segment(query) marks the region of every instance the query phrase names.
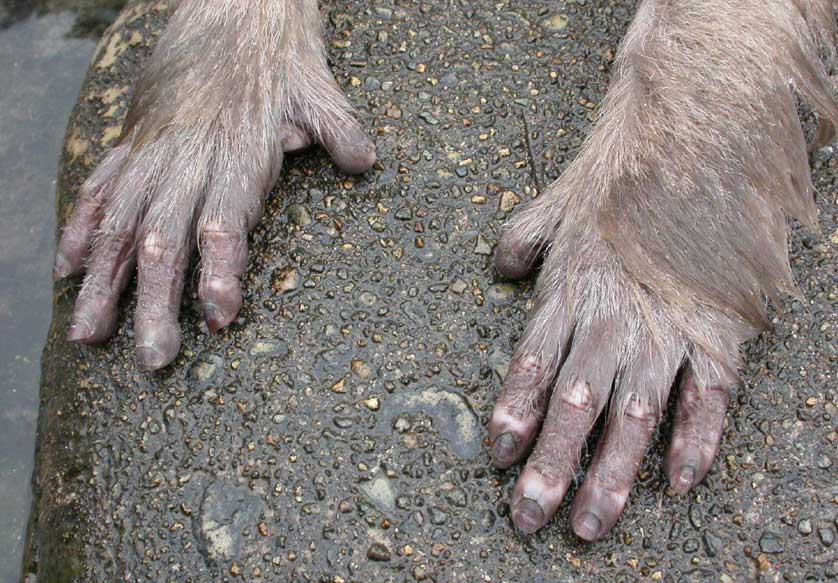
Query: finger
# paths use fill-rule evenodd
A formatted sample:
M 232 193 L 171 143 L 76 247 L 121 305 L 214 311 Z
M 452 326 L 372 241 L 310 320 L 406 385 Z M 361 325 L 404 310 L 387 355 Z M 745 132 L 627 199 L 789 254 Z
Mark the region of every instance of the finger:
M 508 279 L 521 279 L 527 277 L 535 268 L 542 255 L 545 244 L 544 239 L 534 238 L 527 234 L 510 228 L 502 236 L 496 248 L 494 260 L 496 269 L 501 276 Z
M 75 305 L 72 323 L 68 335 L 68 340 L 85 344 L 95 344 L 105 341 L 112 335 L 116 324 L 118 301 L 129 281 L 134 268 L 134 229 L 127 228 L 122 232 L 101 234 L 94 246 L 85 279 Z
M 304 129 L 292 123 L 289 122 L 282 125 L 280 129 L 280 140 L 284 153 L 290 153 L 299 151 L 309 147 L 312 143 L 311 137 Z
M 104 204 L 108 197 L 109 191 L 124 162 L 129 146 L 125 145 L 112 149 L 94 172 L 80 188 L 73 213 L 63 230 L 56 252 L 52 279 L 57 280 L 81 273 L 91 248 L 94 235 L 102 218 Z
M 357 120 L 346 114 L 334 117 L 331 122 L 324 125 L 320 132 L 320 141 L 340 169 L 349 174 L 360 174 L 370 169 L 376 160 L 375 146 L 363 128 Z
M 227 326 L 237 316 L 242 304 L 242 296 L 240 280 L 245 268 L 247 259 L 247 232 L 230 224 L 220 223 L 208 223 L 200 232 L 201 272 L 198 293 L 203 306 L 204 316 L 210 330 L 215 332 Z
M 145 232 L 140 241 L 137 253 L 137 267 L 138 277 L 137 294 L 138 300 L 135 314 L 134 329 L 138 367 L 142 370 L 153 371 L 168 365 L 178 354 L 181 341 L 181 332 L 178 319 L 185 272 L 191 248 L 184 237 L 180 239 L 166 235 L 158 231 Z M 172 229 L 178 229 L 177 235 L 188 228 L 188 224 L 173 224 Z
M 197 151 L 192 165 L 185 168 L 172 166 L 164 170 L 152 193 L 138 238 L 137 259 L 137 303 L 134 320 L 135 349 L 139 369 L 149 371 L 157 370 L 169 364 L 178 354 L 181 341 L 181 331 L 178 320 L 185 273 L 190 253 L 195 243 L 194 230 L 195 215 L 202 199 L 207 179 L 207 157 L 212 148 Z
M 729 385 L 723 381 L 702 388 L 698 383 L 692 371 L 687 368 L 682 379 L 674 422 L 672 439 L 665 458 L 664 468 L 672 489 L 683 495 L 703 479 L 715 459 L 719 446 L 724 426 L 725 417 L 730 398 Z
M 520 279 L 526 277 L 537 267 L 547 248 L 547 241 L 550 241 L 562 215 L 565 203 L 558 183 L 554 183 L 548 191 L 528 205 L 509 222 L 494 253 L 495 267 L 501 276 L 510 279 Z
M 513 491 L 511 503 L 513 523 L 525 533 L 532 533 L 546 525 L 556 512 L 574 477 L 587 436 L 605 405 L 618 366 L 617 353 L 613 344 L 618 335 L 608 325 L 598 324 L 588 329 L 583 336 L 575 338 L 567 359 L 562 368 L 555 386 L 543 427 L 535 448 Z
M 496 467 L 506 468 L 521 460 L 531 447 L 539 430 L 549 397 L 549 391 L 553 384 L 572 328 L 572 321 L 559 305 L 563 302 L 563 294 L 559 290 L 535 308 L 531 316 L 526 330 L 516 349 L 506 376 L 501 394 L 493 410 L 488 429 L 492 460 Z
M 257 223 L 263 212 L 265 199 L 273 184 L 273 179 L 282 164 L 282 152 L 276 152 L 273 161 L 246 167 L 242 164 L 232 165 L 225 170 L 223 177 L 217 177 L 210 188 L 198 227 L 198 235 L 201 258 L 201 273 L 198 289 L 208 327 L 214 332 L 230 324 L 239 312 L 242 304 L 241 278 L 245 270 L 248 256 L 247 241 L 248 233 Z
M 614 526 L 623 510 L 632 486 L 652 438 L 680 362 L 679 349 L 650 343 L 617 382 L 605 434 L 600 441 L 584 482 L 575 496 L 571 509 L 571 524 L 577 535 L 585 540 L 592 541 L 602 537 Z

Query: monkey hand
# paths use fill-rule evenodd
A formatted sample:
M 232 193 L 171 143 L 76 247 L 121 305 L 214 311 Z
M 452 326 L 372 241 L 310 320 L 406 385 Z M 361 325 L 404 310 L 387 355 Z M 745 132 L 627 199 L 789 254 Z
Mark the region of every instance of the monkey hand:
M 811 13 L 801 14 L 795 4 L 772 0 L 770 10 L 761 1 L 696 3 L 678 0 L 655 12 L 661 2 L 644 2 L 626 38 L 599 122 L 579 154 L 560 179 L 511 222 L 496 250 L 496 268 L 511 279 L 525 276 L 544 255 L 533 311 L 514 355 L 489 427 L 492 458 L 502 469 L 527 458 L 511 497 L 512 519 L 519 529 L 529 534 L 547 525 L 574 481 L 588 433 L 605 410 L 605 428 L 569 513 L 574 531 L 585 540 L 603 538 L 618 520 L 674 384 L 680 387 L 665 468 L 672 489 L 683 494 L 702 480 L 716 457 L 732 386 L 736 385 L 740 344 L 768 325 L 765 302 L 794 289 L 788 258 L 785 211 L 810 227 L 817 221 L 803 133 L 790 83 L 831 122 L 838 120 L 838 109 L 819 59 L 818 40 L 831 38 L 815 24 L 832 25 L 831 2 L 809 2 Z M 814 5 L 824 4 L 823 14 L 814 14 Z
M 328 70 L 315 0 L 289 0 L 269 4 L 283 9 L 265 16 L 266 2 L 224 2 L 213 8 L 201 2 L 183 3 L 173 15 L 135 89 L 122 137 L 80 189 L 72 217 L 62 232 L 53 273 L 56 280 L 87 271 L 76 304 L 68 339 L 85 344 L 100 343 L 111 336 L 115 328 L 118 300 L 136 268 L 138 284 L 134 329 L 138 363 L 141 369 L 156 370 L 170 363 L 179 351 L 181 335 L 178 317 L 185 272 L 191 252 L 197 247 L 202 261 L 198 292 L 209 328 L 215 331 L 231 323 L 243 303 L 240 282 L 247 261 L 247 236 L 261 215 L 265 199 L 278 176 L 284 154 L 319 141 L 341 169 L 352 174 L 368 170 L 375 160 L 374 148 Z

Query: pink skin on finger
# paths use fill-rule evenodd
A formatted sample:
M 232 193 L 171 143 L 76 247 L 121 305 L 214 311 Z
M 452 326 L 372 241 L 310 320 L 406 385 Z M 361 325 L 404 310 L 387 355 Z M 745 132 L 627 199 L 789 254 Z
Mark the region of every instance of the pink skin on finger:
M 493 411 L 489 426 L 489 433 L 492 461 L 497 468 L 506 468 L 521 460 L 529 450 L 536 437 L 540 427 L 553 379 L 552 367 L 540 365 L 541 359 L 532 355 L 523 355 L 514 357 L 504 383 L 504 389 Z
M 80 188 L 73 213 L 63 230 L 57 248 L 52 276 L 55 281 L 81 273 L 84 269 L 84 263 L 90 252 L 95 233 L 101 221 L 104 207 L 115 179 L 123 165 L 129 148 L 123 145 L 115 148 L 108 153 L 94 172 Z
M 180 349 L 181 335 L 178 318 L 183 285 L 183 278 L 188 258 L 187 246 L 173 244 L 157 233 L 149 233 L 144 236 L 139 249 L 137 259 L 138 268 L 137 305 L 134 321 L 134 329 L 138 367 L 142 370 L 151 371 L 160 369 L 169 364 L 177 355 Z
M 679 494 L 684 494 L 701 481 L 709 470 L 716 456 L 723 432 L 726 413 L 730 398 L 728 389 L 720 386 L 713 386 L 702 389 L 697 385 L 692 373 L 688 371 L 682 381 L 675 417 L 672 438 L 665 457 L 664 468 L 672 489 Z
M 571 509 L 571 523 L 576 534 L 584 540 L 593 541 L 605 536 L 617 522 L 624 508 L 635 479 L 649 446 L 658 418 L 657 405 L 642 400 L 636 396 L 631 399 L 624 413 L 618 412 L 610 418 L 605 434 L 599 444 L 584 483 L 575 496 Z
M 589 433 L 603 406 L 604 398 L 610 385 L 598 383 L 598 388 L 595 394 L 590 383 L 581 379 L 571 377 L 572 365 L 566 364 L 558 380 L 544 425 L 535 448 L 516 484 L 511 500 L 513 521 L 519 529 L 529 534 L 545 526 L 556 512 L 579 466 L 580 454 Z
M 242 297 L 240 279 L 245 269 L 247 258 L 247 235 L 242 232 L 236 233 L 223 230 L 221 225 L 213 225 L 203 230 L 201 236 L 201 255 L 202 259 L 201 274 L 198 290 L 199 297 L 204 307 L 204 317 L 210 329 L 215 332 L 227 326 L 234 320 L 242 305 Z
M 119 298 L 126 287 L 133 272 L 135 263 L 134 259 L 133 238 L 131 234 L 118 236 L 102 236 L 93 251 L 87 274 L 76 302 L 72 322 L 66 338 L 70 341 L 91 345 L 100 343 L 110 338 L 115 328 Z
M 375 147 L 365 131 L 356 120 L 347 120 L 343 122 L 337 122 L 325 128 L 321 139 L 324 146 L 337 166 L 343 171 L 349 174 L 360 174 L 370 169 L 376 161 Z

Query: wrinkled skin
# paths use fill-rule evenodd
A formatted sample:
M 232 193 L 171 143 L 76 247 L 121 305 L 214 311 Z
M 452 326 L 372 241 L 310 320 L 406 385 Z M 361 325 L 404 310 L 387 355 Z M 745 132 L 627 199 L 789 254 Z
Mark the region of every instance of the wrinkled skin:
M 319 141 L 343 171 L 355 174 L 369 169 L 375 160 L 374 148 L 333 79 L 326 63 L 316 0 L 263 1 L 248 3 L 191 0 L 180 3 L 137 85 L 123 136 L 80 190 L 75 211 L 58 244 L 54 273 L 56 280 L 86 271 L 68 339 L 85 344 L 99 343 L 113 335 L 119 299 L 137 266 L 138 298 L 134 324 L 138 365 L 144 370 L 156 370 L 169 364 L 178 354 L 181 339 L 178 317 L 185 272 L 191 251 L 199 246 L 202 267 L 198 289 L 208 327 L 215 332 L 232 322 L 242 305 L 240 282 L 247 260 L 247 234 L 261 217 L 264 200 L 278 177 L 283 155 Z
M 764 298 L 793 290 L 786 248 L 785 211 L 810 226 L 816 222 L 806 150 L 789 81 L 828 121 L 838 121 L 838 112 L 819 58 L 831 55 L 832 0 L 704 0 L 645 0 L 624 42 L 600 121 L 578 157 L 559 180 L 514 219 L 496 249 L 496 268 L 507 279 L 526 277 L 542 262 L 533 312 L 513 359 L 489 427 L 492 459 L 499 469 L 527 461 L 511 496 L 512 519 L 523 533 L 532 533 L 550 523 L 579 469 L 580 453 L 596 420 L 606 411 L 606 427 L 569 514 L 575 532 L 586 541 L 604 537 L 619 518 L 674 385 L 679 389 L 673 432 L 664 467 L 673 491 L 684 493 L 704 479 L 716 455 L 739 362 L 739 345 L 767 326 Z M 187 260 L 196 246 L 202 255 L 199 291 L 208 327 L 215 332 L 231 322 L 241 307 L 240 279 L 245 268 L 247 232 L 257 223 L 265 197 L 276 180 L 283 154 L 320 141 L 344 172 L 364 172 L 375 160 L 373 148 L 327 70 L 315 0 L 258 0 L 241 7 L 216 0 L 182 0 L 136 89 L 123 137 L 81 189 L 76 209 L 60 240 L 55 267 L 56 279 L 86 272 L 69 337 L 86 345 L 104 341 L 114 332 L 118 300 L 137 265 L 138 303 L 134 322 L 138 363 L 142 369 L 156 370 L 173 361 L 181 345 L 178 312 Z M 731 106 L 733 94 L 749 106 Z
M 549 523 L 579 471 L 580 455 L 595 421 L 606 411 L 605 430 L 569 512 L 575 534 L 589 541 L 604 537 L 617 522 L 675 383 L 680 390 L 664 469 L 674 492 L 685 493 L 705 477 L 718 450 L 731 390 L 736 384 L 740 344 L 768 326 L 765 299 L 794 291 L 787 251 L 785 211 L 812 228 L 817 222 L 805 142 L 789 80 L 801 96 L 821 112 L 822 134 L 828 135 L 838 112 L 820 57 L 834 54 L 832 1 L 645 0 L 625 38 L 598 125 L 576 159 L 558 181 L 513 220 L 496 250 L 496 268 L 509 279 L 524 277 L 543 259 L 531 320 L 518 345 L 489 425 L 493 461 L 500 469 L 527 460 L 511 496 L 512 519 L 521 531 L 530 534 Z

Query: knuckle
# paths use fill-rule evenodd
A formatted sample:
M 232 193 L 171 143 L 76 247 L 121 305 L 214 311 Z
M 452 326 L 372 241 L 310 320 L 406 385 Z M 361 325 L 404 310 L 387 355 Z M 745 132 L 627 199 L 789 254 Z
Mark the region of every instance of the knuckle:
M 581 379 L 575 379 L 559 393 L 559 398 L 571 408 L 586 412 L 590 412 L 596 405 L 596 398 L 590 383 Z
M 138 247 L 138 257 L 139 261 L 147 263 L 152 262 L 160 262 L 165 258 L 169 246 L 162 235 L 155 233 L 145 234 Z
M 625 418 L 637 421 L 644 424 L 653 424 L 657 421 L 658 413 L 658 408 L 648 399 L 644 398 L 636 392 L 632 392 L 627 397 L 624 412 Z

